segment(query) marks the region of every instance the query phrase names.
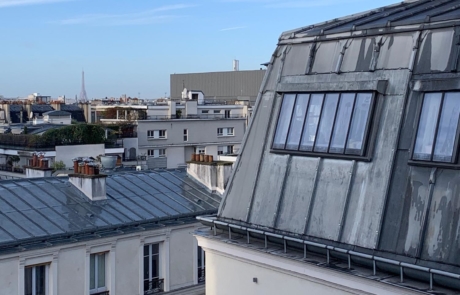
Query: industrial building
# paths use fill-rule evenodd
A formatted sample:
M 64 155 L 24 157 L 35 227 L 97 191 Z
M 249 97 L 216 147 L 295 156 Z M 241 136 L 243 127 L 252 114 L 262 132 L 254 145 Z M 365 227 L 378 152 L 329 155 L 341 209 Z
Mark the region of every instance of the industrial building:
M 264 69 L 247 71 L 239 71 L 237 65 L 234 71 L 198 73 L 174 74 L 170 74 L 170 98 L 173 100 L 180 100 L 182 97 L 182 92 L 184 88 L 203 92 L 206 100 L 211 101 L 227 101 L 242 100 L 254 103 L 257 97 L 265 73 Z
M 460 0 L 411 0 L 282 33 L 268 67 L 248 130 L 243 141 L 240 154 L 217 215 L 199 218 L 208 227 L 196 232 L 198 243 L 206 250 L 207 294 L 307 294 L 357 294 L 457 294 L 460 289 L 460 216 L 459 161 L 460 75 L 459 70 Z

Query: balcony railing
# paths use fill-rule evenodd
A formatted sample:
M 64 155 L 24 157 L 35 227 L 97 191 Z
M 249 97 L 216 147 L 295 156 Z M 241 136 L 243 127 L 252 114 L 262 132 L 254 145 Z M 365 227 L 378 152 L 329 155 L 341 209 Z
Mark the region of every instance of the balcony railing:
M 214 114 L 198 114 L 196 115 L 165 115 L 149 116 L 148 115 L 147 120 L 165 120 L 184 119 L 242 119 L 246 118 L 246 115 L 236 115 Z
M 157 278 L 155 279 L 150 280 L 152 281 L 148 281 L 148 285 L 147 286 L 147 281 L 144 281 L 144 295 L 156 294 L 159 293 L 164 292 L 164 279 Z
M 205 281 L 205 267 L 198 267 L 198 283 L 204 283 Z
M 24 174 L 24 169 L 19 167 L 15 167 L 13 168 L 12 166 L 6 165 L 0 165 L 0 171 L 5 171 L 15 173 Z
M 110 295 L 109 292 L 110 291 L 102 291 L 100 292 L 94 293 L 90 293 L 90 295 Z

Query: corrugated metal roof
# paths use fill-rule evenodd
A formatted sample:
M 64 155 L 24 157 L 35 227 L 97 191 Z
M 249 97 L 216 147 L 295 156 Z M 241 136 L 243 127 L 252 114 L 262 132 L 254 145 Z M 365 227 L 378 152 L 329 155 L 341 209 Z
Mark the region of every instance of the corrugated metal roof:
M 180 218 L 185 218 L 217 210 L 221 197 L 212 194 L 204 188 L 188 178 L 184 171 L 174 170 L 175 171 L 122 173 L 113 175 L 107 177 L 107 199 L 102 201 L 91 201 L 69 182 L 67 178 L 45 178 L 4 181 L 0 182 L 0 248 L 10 247 L 41 240 L 55 239 L 62 236 L 69 236 L 76 237 L 85 233 L 112 231 L 131 225 L 147 224 L 154 222 L 166 222 Z
M 283 33 L 284 36 L 294 34 L 295 35 L 300 34 L 303 36 L 316 36 L 355 31 L 386 27 L 388 28 L 398 26 L 420 24 L 429 24 L 435 22 L 454 20 L 460 17 L 460 0 L 421 0 L 414 2 L 403 2 L 399 4 L 384 7 L 361 13 L 298 29 Z

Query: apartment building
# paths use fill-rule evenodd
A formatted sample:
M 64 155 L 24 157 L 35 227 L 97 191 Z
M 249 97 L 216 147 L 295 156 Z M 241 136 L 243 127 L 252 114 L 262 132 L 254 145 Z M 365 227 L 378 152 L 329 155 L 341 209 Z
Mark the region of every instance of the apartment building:
M 217 160 L 217 156 L 238 153 L 246 128 L 248 117 L 248 106 L 243 104 L 199 104 L 199 99 L 191 99 L 179 104 L 170 101 L 163 105 L 149 107 L 148 112 L 154 113 L 146 119 L 137 121 L 138 149 L 138 155 L 145 155 L 149 160 L 149 168 L 170 168 L 185 167 L 186 161 L 190 160 L 192 154 L 199 153 L 213 155 Z
M 412 0 L 282 33 L 268 68 L 251 122 L 217 216 L 200 218 L 207 227 L 196 233 L 199 245 L 206 250 L 207 294 L 458 294 L 460 287 L 459 231 L 460 225 L 459 153 L 460 119 L 460 70 L 459 65 L 460 1 Z
M 41 178 L 0 182 L 0 294 L 37 295 L 114 295 L 139 294 L 146 295 L 159 293 L 200 295 L 204 294 L 204 254 L 191 233 L 198 227 L 195 216 L 216 211 L 221 199 L 189 179 L 184 171 L 174 171 L 122 173 L 110 175 L 93 175 L 73 174 L 63 178 Z

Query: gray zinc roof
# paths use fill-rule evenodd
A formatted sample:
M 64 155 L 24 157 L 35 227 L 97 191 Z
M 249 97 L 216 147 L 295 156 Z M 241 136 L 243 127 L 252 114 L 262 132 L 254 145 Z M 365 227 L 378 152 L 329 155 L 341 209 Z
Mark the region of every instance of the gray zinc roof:
M 67 178 L 45 178 L 9 181 L 0 181 L 0 251 L 15 251 L 27 244 L 47 241 L 48 245 L 54 243 L 49 241 L 76 239 L 83 236 L 89 236 L 97 237 L 97 232 L 107 232 L 114 234 L 158 223 L 167 223 L 178 219 L 192 217 L 208 212 L 215 212 L 221 198 L 211 194 L 203 187 L 190 180 L 184 171 L 174 171 L 121 173 L 107 177 L 107 199 L 102 201 L 91 201 L 69 182 Z
M 50 111 L 43 113 L 43 115 L 54 116 L 68 116 L 72 115 L 68 112 L 64 111 Z
M 292 38 L 297 35 L 300 36 L 316 36 L 373 29 L 385 27 L 389 29 L 398 26 L 405 26 L 423 23 L 429 25 L 430 23 L 437 22 L 455 20 L 460 17 L 460 11 L 458 8 L 460 1 L 456 0 L 420 0 L 418 1 L 405 1 L 398 4 L 384 7 L 361 13 L 336 19 L 326 22 L 305 27 L 283 33 L 282 39 Z

